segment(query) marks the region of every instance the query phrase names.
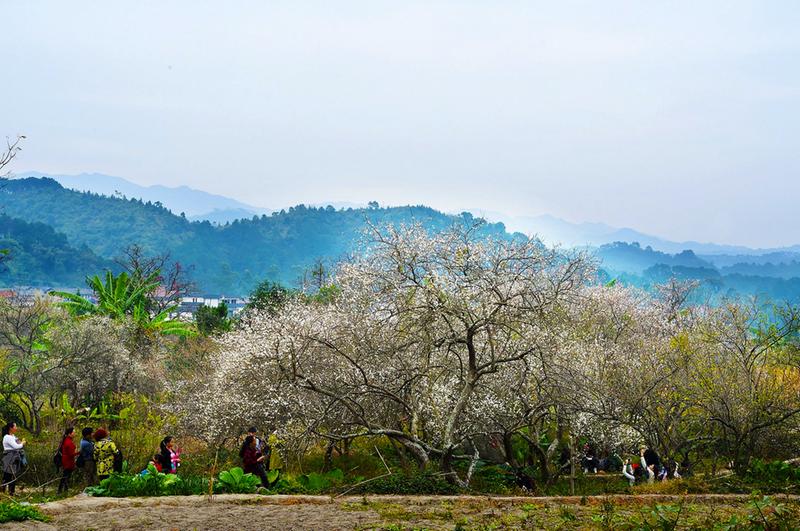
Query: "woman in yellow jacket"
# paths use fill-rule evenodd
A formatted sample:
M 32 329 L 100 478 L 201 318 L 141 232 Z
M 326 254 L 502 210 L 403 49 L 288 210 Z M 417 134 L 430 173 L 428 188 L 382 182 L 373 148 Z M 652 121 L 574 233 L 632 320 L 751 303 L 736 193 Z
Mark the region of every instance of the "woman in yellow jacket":
M 94 434 L 95 443 L 94 452 L 94 459 L 96 466 L 97 476 L 100 481 L 109 477 L 114 471 L 114 460 L 115 456 L 118 452 L 116 445 L 109 437 L 108 431 L 103 428 L 98 428 Z

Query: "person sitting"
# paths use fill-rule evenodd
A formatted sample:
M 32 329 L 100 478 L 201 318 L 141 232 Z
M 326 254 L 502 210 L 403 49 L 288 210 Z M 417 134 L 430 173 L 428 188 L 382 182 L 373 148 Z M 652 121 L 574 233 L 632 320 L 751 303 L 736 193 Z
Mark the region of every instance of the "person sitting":
M 149 468 L 151 464 L 157 472 L 162 473 L 162 467 L 160 462 L 161 458 L 161 454 L 154 454 L 146 467 L 140 472 L 139 476 L 145 476 L 151 473 L 150 472 Z
M 174 444 L 174 438 L 170 436 L 166 436 L 160 443 L 160 452 L 159 459 L 161 467 L 161 471 L 164 473 L 173 474 L 177 474 L 177 469 L 180 462 L 179 454 L 176 450 Z

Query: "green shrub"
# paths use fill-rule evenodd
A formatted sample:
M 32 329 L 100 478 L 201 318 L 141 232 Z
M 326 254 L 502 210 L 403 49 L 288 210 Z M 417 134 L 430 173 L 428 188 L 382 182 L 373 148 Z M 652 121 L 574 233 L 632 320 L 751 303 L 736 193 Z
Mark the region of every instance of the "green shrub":
M 461 491 L 455 486 L 450 484 L 440 475 L 435 475 L 429 472 L 411 472 L 401 471 L 365 484 L 359 488 L 357 492 L 381 494 L 457 494 Z
M 301 475 L 297 478 L 298 482 L 307 493 L 318 493 L 325 492 L 336 486 L 341 485 L 344 481 L 344 473 L 339 469 L 335 469 L 323 474 L 313 472 Z
M 164 474 L 157 471 L 154 466 L 149 465 L 147 474 L 132 475 L 124 473 L 120 474 L 113 474 L 96 486 L 90 487 L 86 491 L 88 495 L 102 497 L 166 496 L 173 495 L 198 495 L 207 493 L 209 486 L 209 478 L 197 476 L 180 476 L 173 474 Z M 241 469 L 233 469 L 229 471 L 220 472 L 220 479 L 213 482 L 212 488 L 215 493 L 245 493 L 254 492 L 260 480 L 251 474 L 244 474 Z
M 796 483 L 800 482 L 800 467 L 798 467 L 780 460 L 768 462 L 756 459 L 752 463 L 745 475 L 745 479 L 751 481 L 761 484 L 779 484 Z
M 269 493 L 274 494 L 303 494 L 308 492 L 300 483 L 296 477 L 288 476 L 282 476 L 269 488 Z
M 258 487 L 261 483 L 258 477 L 250 473 L 244 473 L 243 469 L 239 467 L 235 467 L 228 471 L 222 471 L 219 475 L 219 484 L 220 492 L 231 493 L 250 493 L 255 492 Z
M 47 521 L 50 519 L 40 511 L 36 506 L 23 504 L 11 501 L 12 502 L 0 502 L 0 523 L 30 520 Z
M 470 486 L 472 490 L 483 493 L 498 494 L 507 494 L 516 489 L 516 479 L 512 469 L 507 465 L 494 465 L 483 462 L 479 462 L 474 473 Z
M 173 474 L 164 474 L 157 471 L 153 465 L 149 465 L 146 474 L 132 475 L 124 473 L 114 474 L 101 481 L 99 485 L 87 488 L 87 493 L 93 496 L 132 497 L 133 496 L 163 496 L 172 494 L 178 485 L 183 479 Z

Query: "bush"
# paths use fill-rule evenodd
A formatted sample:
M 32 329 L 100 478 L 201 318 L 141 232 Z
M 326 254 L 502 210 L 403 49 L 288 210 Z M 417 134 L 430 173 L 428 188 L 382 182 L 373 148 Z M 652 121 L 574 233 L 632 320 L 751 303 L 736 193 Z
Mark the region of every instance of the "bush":
M 133 475 L 127 474 L 113 474 L 108 478 L 103 480 L 98 486 L 90 487 L 86 490 L 88 495 L 102 497 L 167 496 L 174 495 L 199 495 L 208 493 L 209 483 L 209 478 L 197 476 L 180 476 L 173 474 L 164 474 L 157 471 L 154 466 L 150 465 L 146 474 Z M 214 493 L 250 493 L 255 492 L 261 480 L 252 474 L 245 474 L 239 467 L 221 472 L 218 479 L 214 480 L 212 487 Z
M 184 482 L 182 478 L 173 474 L 164 474 L 157 471 L 153 465 L 149 465 L 146 474 L 133 475 L 125 474 L 113 474 L 108 478 L 102 480 L 98 486 L 90 487 L 86 491 L 89 495 L 96 496 L 126 497 L 139 496 L 163 496 L 170 495 L 179 489 L 178 484 Z M 200 494 L 203 492 L 192 492 L 192 494 Z
M 768 462 L 756 459 L 752 462 L 748 471 L 745 475 L 745 480 L 753 481 L 760 484 L 775 485 L 782 485 L 800 482 L 800 467 L 781 461 L 774 461 Z
M 442 476 L 427 472 L 422 473 L 417 471 L 411 472 L 401 471 L 365 484 L 359 488 L 358 492 L 364 493 L 387 494 L 458 494 L 461 490 L 445 481 Z
M 512 469 L 506 465 L 491 465 L 481 462 L 476 468 L 470 486 L 472 490 L 482 493 L 497 494 L 507 494 L 517 489 L 516 478 Z
M 219 484 L 220 492 L 231 493 L 250 493 L 255 492 L 258 487 L 261 483 L 259 478 L 250 473 L 244 473 L 243 469 L 239 467 L 235 467 L 228 471 L 222 471 L 219 475 Z
M 695 494 L 704 494 L 712 492 L 711 486 L 701 477 L 688 477 L 690 478 L 672 479 L 665 481 L 656 481 L 651 484 L 646 483 L 638 484 L 631 491 L 636 494 L 657 494 L 672 495 Z
M 30 520 L 47 521 L 50 519 L 45 515 L 36 507 L 32 505 L 26 505 L 11 501 L 13 502 L 0 502 L 0 523 Z

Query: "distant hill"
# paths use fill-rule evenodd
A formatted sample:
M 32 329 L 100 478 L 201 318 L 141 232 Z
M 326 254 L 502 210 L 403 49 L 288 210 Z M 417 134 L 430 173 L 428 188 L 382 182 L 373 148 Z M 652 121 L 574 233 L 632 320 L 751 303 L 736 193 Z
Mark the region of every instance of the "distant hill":
M 86 246 L 105 259 L 116 257 L 126 246 L 137 243 L 153 253 L 169 252 L 183 264 L 194 266 L 194 278 L 203 290 L 241 294 L 246 293 L 259 281 L 268 278 L 292 285 L 316 259 L 336 260 L 346 255 L 368 223 L 421 224 L 432 230 L 441 230 L 457 222 L 472 221 L 472 215 L 451 216 L 423 206 L 360 209 L 310 208 L 301 205 L 274 213 L 236 221 L 217 226 L 207 221 L 197 222 L 175 214 L 162 205 L 135 199 L 125 199 L 69 190 L 50 178 L 29 178 L 5 181 L 0 192 L 0 206 L 7 215 L 31 222 L 42 222 L 65 235 L 73 246 Z M 509 237 L 502 224 L 488 224 L 481 230 L 486 236 Z
M 21 285 L 40 287 L 84 287 L 86 276 L 116 267 L 113 263 L 96 255 L 88 247 L 82 246 L 77 248 L 70 246 L 65 235 L 56 232 L 49 226 L 42 223 L 30 223 L 1 214 L 0 219 L 0 249 L 5 249 L 9 252 L 0 263 L 0 285 L 5 286 Z
M 79 284 L 85 275 L 112 266 L 110 261 L 134 242 L 152 253 L 168 252 L 185 266 L 194 266 L 194 279 L 202 291 L 243 295 L 265 277 L 293 286 L 318 258 L 330 263 L 348 255 L 367 224 L 403 224 L 420 223 L 430 230 L 441 230 L 453 224 L 474 221 L 472 213 L 446 214 L 424 206 L 380 208 L 374 202 L 367 208 L 308 207 L 300 205 L 266 215 L 252 215 L 232 221 L 195 221 L 172 212 L 163 203 L 74 191 L 49 178 L 26 178 L 0 182 L 0 212 L 5 213 L 5 240 L 0 245 L 12 250 L 12 258 L 0 280 L 1 284 Z M 600 276 L 649 289 L 672 277 L 700 282 L 698 297 L 710 299 L 757 295 L 800 302 L 800 257 L 787 249 L 763 254 L 702 255 L 688 248 L 673 254 L 638 242 L 615 241 L 591 248 L 600 262 Z M 504 238 L 513 237 L 502 223 L 488 223 L 482 229 L 483 235 Z
M 603 268 L 611 272 L 623 272 L 639 274 L 656 265 L 677 266 L 714 269 L 714 264 L 700 258 L 691 250 L 685 250 L 673 255 L 655 250 L 650 247 L 642 248 L 638 242 L 629 243 L 623 242 L 615 242 L 611 244 L 601 245 L 597 251 L 598 257 L 602 259 Z
M 639 244 L 664 253 L 678 254 L 687 249 L 718 266 L 729 266 L 738 263 L 777 263 L 775 256 L 766 260 L 758 258 L 768 254 L 790 255 L 778 261 L 800 260 L 800 245 L 774 249 L 755 249 L 741 246 L 689 241 L 677 242 L 644 233 L 631 228 L 620 228 L 597 222 L 573 223 L 550 215 L 528 216 L 511 216 L 498 212 L 479 209 L 467 209 L 472 215 L 503 224 L 512 232 L 519 232 L 530 235 L 535 234 L 548 244 L 559 244 L 569 247 L 586 246 L 597 247 L 619 241 Z M 224 224 L 238 219 L 251 218 L 255 215 L 270 214 L 274 209 L 249 205 L 231 198 L 198 190 L 188 187 L 142 186 L 122 178 L 96 173 L 85 173 L 74 175 L 57 174 L 30 171 L 16 174 L 16 178 L 43 177 L 52 178 L 66 188 L 110 196 L 122 195 L 126 198 L 141 199 L 145 202 L 159 203 L 176 214 L 184 213 L 190 221 L 209 221 L 216 224 Z M 346 202 L 332 202 L 335 209 L 364 208 L 368 205 Z M 326 207 L 330 203 L 316 203 L 308 207 Z
M 96 173 L 85 173 L 74 175 L 52 174 L 30 171 L 16 174 L 15 178 L 45 177 L 53 179 L 66 188 L 110 196 L 123 196 L 127 198 L 141 199 L 145 202 L 160 203 L 177 215 L 183 213 L 191 219 L 223 223 L 237 219 L 271 212 L 271 210 L 246 204 L 231 198 L 194 189 L 186 186 L 168 187 L 159 185 L 149 186 L 142 186 L 122 178 Z
M 771 253 L 787 253 L 800 257 L 800 245 L 774 249 L 757 249 L 741 246 L 691 241 L 676 242 L 643 233 L 634 229 L 613 227 L 603 223 L 572 223 L 550 215 L 530 216 L 509 216 L 501 213 L 476 209 L 468 209 L 475 215 L 484 217 L 488 220 L 504 223 L 510 230 L 528 234 L 535 234 L 548 244 L 560 244 L 568 247 L 581 246 L 597 247 L 618 241 L 631 243 L 636 241 L 643 247 L 648 247 L 661 252 L 672 254 L 680 253 L 687 249 L 705 258 L 724 261 L 726 257 L 735 256 L 740 257 L 735 261 L 743 261 L 741 257 L 756 256 Z

